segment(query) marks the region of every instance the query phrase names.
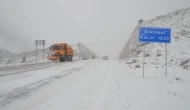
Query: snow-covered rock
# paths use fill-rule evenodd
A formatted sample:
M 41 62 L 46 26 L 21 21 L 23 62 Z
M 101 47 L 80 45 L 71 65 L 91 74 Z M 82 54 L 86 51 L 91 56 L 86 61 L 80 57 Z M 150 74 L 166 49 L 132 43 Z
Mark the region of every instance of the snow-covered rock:
M 168 57 L 168 66 L 172 66 L 173 65 L 177 66 L 181 66 L 184 68 L 190 68 L 190 41 L 190 8 L 186 8 L 188 9 L 183 9 L 179 10 L 169 13 L 166 15 L 158 16 L 155 18 L 147 21 L 141 22 L 137 25 L 132 33 L 130 38 L 129 38 L 120 54 L 119 59 L 124 60 L 129 60 L 138 59 L 138 63 L 142 62 L 143 50 L 143 45 L 146 45 L 145 51 L 147 55 L 146 60 L 145 58 L 147 64 L 164 65 L 165 55 L 165 44 L 153 43 L 139 43 L 138 41 L 138 37 L 139 27 L 143 26 L 150 27 L 160 27 L 171 28 L 172 30 L 172 35 L 171 44 L 167 44 L 168 49 L 167 53 Z M 182 63 L 185 62 L 187 63 Z

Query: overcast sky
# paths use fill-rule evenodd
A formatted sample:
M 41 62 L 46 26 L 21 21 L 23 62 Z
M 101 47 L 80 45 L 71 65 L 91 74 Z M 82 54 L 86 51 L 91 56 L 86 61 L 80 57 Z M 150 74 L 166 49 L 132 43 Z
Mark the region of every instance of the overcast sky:
M 159 15 L 167 14 L 169 12 L 174 11 L 178 9 L 190 7 L 190 0 L 0 0 L 0 14 L 13 23 L 25 33 L 27 37 L 33 40 L 40 39 L 45 39 L 47 42 L 47 46 L 57 42 L 65 42 L 70 44 L 74 44 L 79 42 L 83 43 L 91 49 L 100 56 L 105 55 L 113 58 L 117 58 L 125 43 L 136 25 L 138 20 L 142 18 L 142 19 L 147 20 L 155 17 Z

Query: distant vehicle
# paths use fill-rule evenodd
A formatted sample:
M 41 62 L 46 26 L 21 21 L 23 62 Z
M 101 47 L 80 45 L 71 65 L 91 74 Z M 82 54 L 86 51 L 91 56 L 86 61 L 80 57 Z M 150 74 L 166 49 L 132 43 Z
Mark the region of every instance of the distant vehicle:
M 61 44 L 54 44 L 50 47 L 51 55 L 46 58 L 53 61 L 58 60 L 61 62 L 70 61 L 72 61 L 73 56 L 74 54 L 74 50 L 73 52 L 72 46 L 71 48 L 68 44 L 64 43 L 59 43 Z
M 103 60 L 108 60 L 108 57 L 107 56 L 103 56 L 102 59 Z
M 82 60 L 88 60 L 90 58 L 86 57 L 83 57 Z

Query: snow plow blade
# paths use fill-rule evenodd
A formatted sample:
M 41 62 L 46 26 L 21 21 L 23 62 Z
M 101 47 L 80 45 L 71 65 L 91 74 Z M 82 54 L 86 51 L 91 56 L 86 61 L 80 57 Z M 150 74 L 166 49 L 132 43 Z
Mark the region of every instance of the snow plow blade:
M 47 56 L 47 59 L 53 61 L 59 60 L 59 57 L 57 56 Z

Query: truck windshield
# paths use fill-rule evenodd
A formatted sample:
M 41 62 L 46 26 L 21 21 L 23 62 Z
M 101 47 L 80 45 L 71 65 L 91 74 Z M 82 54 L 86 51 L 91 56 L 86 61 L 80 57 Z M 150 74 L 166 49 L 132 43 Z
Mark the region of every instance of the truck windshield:
M 51 50 L 61 50 L 63 48 L 60 46 L 53 46 L 52 45 Z

